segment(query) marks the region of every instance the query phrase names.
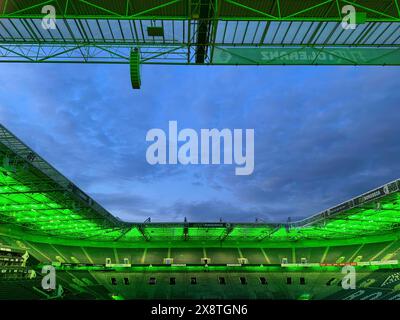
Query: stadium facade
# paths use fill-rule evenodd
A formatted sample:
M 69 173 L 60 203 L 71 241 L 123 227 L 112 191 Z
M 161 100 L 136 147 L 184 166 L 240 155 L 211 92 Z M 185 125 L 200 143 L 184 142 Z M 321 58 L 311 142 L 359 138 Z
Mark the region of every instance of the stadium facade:
M 400 251 L 399 214 L 400 180 L 394 181 L 301 221 L 284 223 L 205 223 L 185 221 L 181 223 L 129 223 L 117 219 L 5 128 L 0 125 L 0 260 L 1 266 L 0 299 L 147 299 L 158 298 L 165 299 L 184 298 L 203 299 L 207 298 L 230 299 L 244 298 L 251 299 L 400 299 L 400 280 L 399 265 Z M 57 289 L 49 292 L 42 287 L 42 267 L 50 264 L 56 269 Z M 357 289 L 343 290 L 343 266 L 355 267 L 357 278 Z

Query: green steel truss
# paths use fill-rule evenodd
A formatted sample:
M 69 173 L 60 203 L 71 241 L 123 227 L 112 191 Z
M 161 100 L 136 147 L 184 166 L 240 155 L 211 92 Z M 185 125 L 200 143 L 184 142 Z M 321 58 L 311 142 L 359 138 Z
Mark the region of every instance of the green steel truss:
M 72 183 L 1 125 L 0 127 L 0 223 L 19 226 L 28 231 L 40 233 L 51 236 L 61 236 L 82 238 L 104 234 L 111 234 L 120 230 L 124 225 Z
M 400 0 L 394 0 L 261 0 L 50 0 L 1 0 L 0 5 L 0 62 L 124 63 L 129 64 L 131 48 L 138 47 L 141 52 L 141 64 L 203 64 L 226 65 L 400 65 Z M 354 30 L 346 30 L 341 27 L 342 9 L 344 5 L 353 5 L 359 14 L 365 17 Z M 40 26 L 44 15 L 41 11 L 44 5 L 53 5 L 56 10 L 56 29 L 45 30 Z
M 62 239 L 142 245 L 166 243 L 224 243 L 237 245 L 241 243 L 285 243 L 302 240 L 344 240 L 371 236 L 378 237 L 389 234 L 397 234 L 400 227 L 400 180 L 394 181 L 302 221 L 287 223 L 195 223 L 191 222 L 173 223 L 129 223 L 118 220 L 40 157 L 0 124 L 0 227 L 6 227 L 10 234 L 22 230 L 25 236 L 45 238 L 49 242 L 51 238 Z

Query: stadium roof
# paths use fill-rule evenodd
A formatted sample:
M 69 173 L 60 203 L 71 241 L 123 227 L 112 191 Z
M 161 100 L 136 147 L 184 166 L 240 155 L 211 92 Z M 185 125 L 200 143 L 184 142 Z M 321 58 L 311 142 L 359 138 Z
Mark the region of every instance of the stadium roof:
M 0 62 L 68 62 L 91 63 L 130 63 L 131 48 L 140 48 L 141 64 L 204 64 L 227 65 L 400 65 L 400 9 L 398 0 L 311 0 L 305 1 L 289 0 L 71 0 L 2 0 L 0 4 Z M 352 5 L 356 9 L 358 24 L 355 30 L 346 30 L 340 26 L 343 18 L 342 7 Z M 41 25 L 44 15 L 42 8 L 46 5 L 52 5 L 56 10 L 56 29 L 44 29 Z
M 222 242 L 220 243 L 255 242 L 266 243 L 270 241 L 285 242 L 294 240 L 315 239 L 349 239 L 398 232 L 400 227 L 400 180 L 392 182 L 302 221 L 285 223 L 195 223 L 191 222 L 173 223 L 134 223 L 122 222 L 114 217 L 6 129 L 0 124 L 0 224 L 17 227 L 32 235 L 51 236 L 63 239 L 70 239 L 140 244 L 171 242 Z

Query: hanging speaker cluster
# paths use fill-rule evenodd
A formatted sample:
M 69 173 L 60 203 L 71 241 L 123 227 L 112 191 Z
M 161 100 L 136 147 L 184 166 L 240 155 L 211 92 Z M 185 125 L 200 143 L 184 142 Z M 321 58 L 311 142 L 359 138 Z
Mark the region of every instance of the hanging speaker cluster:
M 135 48 L 131 50 L 130 59 L 130 72 L 132 88 L 135 89 L 140 89 L 141 85 L 140 64 L 140 52 L 138 48 Z

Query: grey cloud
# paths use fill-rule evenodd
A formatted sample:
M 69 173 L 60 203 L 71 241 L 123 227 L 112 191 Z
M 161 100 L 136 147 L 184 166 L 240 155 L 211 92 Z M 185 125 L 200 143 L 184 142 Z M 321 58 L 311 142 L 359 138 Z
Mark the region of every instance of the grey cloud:
M 0 116 L 3 123 L 64 174 L 96 198 L 108 209 L 117 215 L 140 221 L 151 215 L 156 220 L 183 220 L 184 215 L 193 220 L 241 220 L 252 221 L 257 217 L 272 221 L 285 221 L 287 217 L 298 218 L 310 215 L 398 177 L 400 166 L 399 122 L 400 76 L 397 68 L 196 68 L 152 67 L 144 68 L 143 90 L 133 92 L 129 86 L 129 73 L 124 66 L 19 66 L 4 66 L 0 78 Z M 246 177 L 235 177 L 233 167 L 150 166 L 145 160 L 145 135 L 147 130 L 157 127 L 166 128 L 169 120 L 178 120 L 178 127 L 205 128 L 254 128 L 256 133 L 255 170 L 253 175 Z M 140 183 L 155 187 L 166 181 L 171 190 L 170 197 L 162 207 L 146 194 L 134 194 L 126 191 Z M 208 195 L 194 194 L 196 188 L 209 190 Z M 113 189 L 120 185 L 124 188 Z

